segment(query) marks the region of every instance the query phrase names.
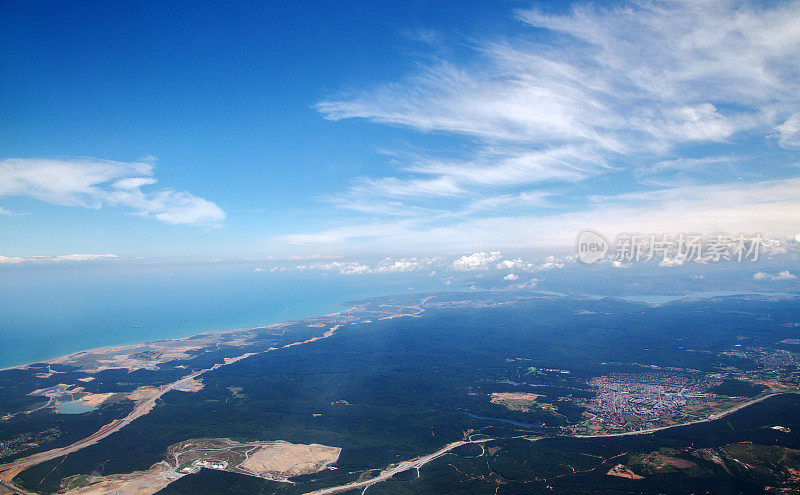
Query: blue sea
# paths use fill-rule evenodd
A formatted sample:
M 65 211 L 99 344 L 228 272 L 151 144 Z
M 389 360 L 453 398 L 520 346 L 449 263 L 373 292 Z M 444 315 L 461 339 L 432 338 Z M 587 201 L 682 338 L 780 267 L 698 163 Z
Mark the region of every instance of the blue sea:
M 341 303 L 361 298 L 404 293 L 448 290 L 443 280 L 427 273 L 352 275 L 316 271 L 256 272 L 252 263 L 229 263 L 194 265 L 158 265 L 143 263 L 100 263 L 90 266 L 80 265 L 0 266 L 0 368 L 40 361 L 91 348 L 189 336 L 203 332 L 260 326 L 288 320 L 342 311 Z

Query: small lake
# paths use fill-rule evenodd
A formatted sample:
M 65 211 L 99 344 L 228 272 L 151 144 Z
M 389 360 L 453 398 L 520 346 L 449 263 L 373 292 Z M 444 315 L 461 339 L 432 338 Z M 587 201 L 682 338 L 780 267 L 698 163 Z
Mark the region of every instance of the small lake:
M 93 411 L 98 407 L 93 405 L 87 404 L 81 400 L 74 401 L 64 402 L 54 407 L 58 413 L 63 414 L 81 414 Z

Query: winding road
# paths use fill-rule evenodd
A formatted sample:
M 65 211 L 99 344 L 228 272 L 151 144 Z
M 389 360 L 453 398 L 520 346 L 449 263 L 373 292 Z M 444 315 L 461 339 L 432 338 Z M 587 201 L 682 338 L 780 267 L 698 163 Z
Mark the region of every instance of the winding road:
M 418 469 L 424 465 L 454 449 L 467 444 L 478 444 L 488 442 L 494 440 L 493 438 L 487 438 L 476 440 L 465 440 L 453 442 L 449 444 L 434 453 L 407 461 L 403 461 L 396 465 L 383 470 L 375 477 L 368 480 L 358 481 L 342 485 L 322 489 L 306 493 L 305 495 L 323 495 L 339 493 L 357 489 L 365 489 L 370 486 L 387 480 L 396 474 L 412 469 Z

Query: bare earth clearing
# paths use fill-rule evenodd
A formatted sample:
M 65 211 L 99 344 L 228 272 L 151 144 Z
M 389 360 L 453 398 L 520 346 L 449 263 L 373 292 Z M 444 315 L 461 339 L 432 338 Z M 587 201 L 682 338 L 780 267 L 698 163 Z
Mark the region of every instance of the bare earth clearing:
M 284 441 L 239 443 L 226 438 L 189 440 L 169 447 L 167 455 L 172 461 L 161 461 L 145 471 L 103 476 L 74 476 L 64 480 L 63 486 L 65 495 L 102 495 L 112 493 L 118 495 L 152 495 L 176 480 L 205 468 L 239 473 L 276 481 L 288 482 L 289 477 L 321 471 L 337 461 L 342 449 L 314 444 L 310 445 L 292 444 Z

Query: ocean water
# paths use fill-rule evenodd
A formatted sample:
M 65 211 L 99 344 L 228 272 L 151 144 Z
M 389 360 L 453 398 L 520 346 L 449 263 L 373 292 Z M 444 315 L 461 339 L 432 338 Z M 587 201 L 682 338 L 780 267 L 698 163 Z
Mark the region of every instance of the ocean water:
M 357 275 L 343 275 L 319 271 L 255 272 L 252 264 L 159 265 L 110 263 L 91 265 L 0 266 L 0 368 L 36 362 L 91 348 L 189 336 L 204 332 L 266 325 L 283 321 L 335 312 L 343 309 L 340 303 L 361 298 L 404 293 L 448 290 L 445 280 L 425 273 Z

